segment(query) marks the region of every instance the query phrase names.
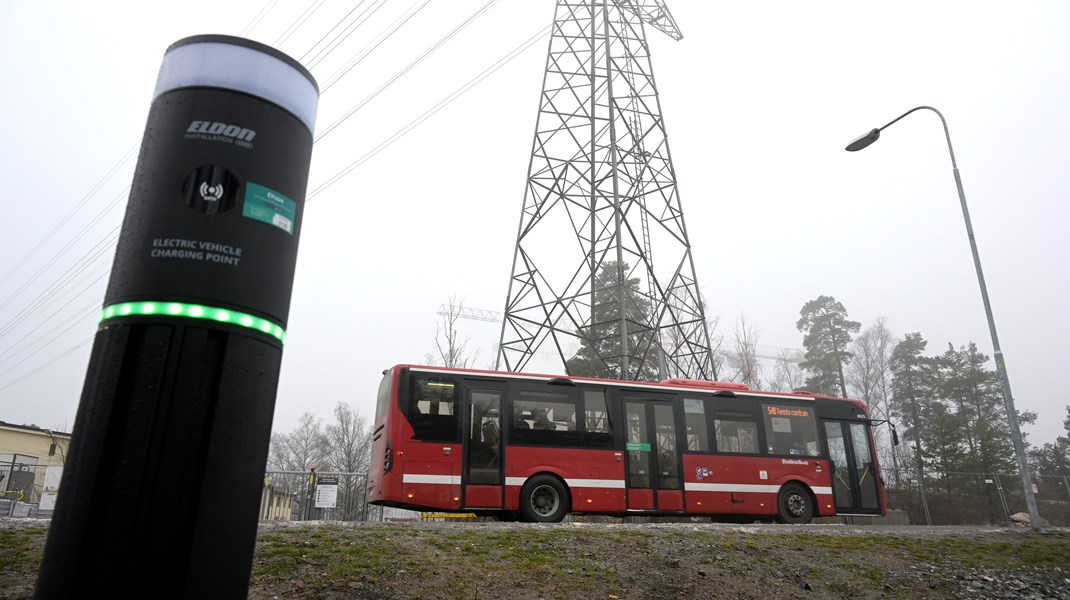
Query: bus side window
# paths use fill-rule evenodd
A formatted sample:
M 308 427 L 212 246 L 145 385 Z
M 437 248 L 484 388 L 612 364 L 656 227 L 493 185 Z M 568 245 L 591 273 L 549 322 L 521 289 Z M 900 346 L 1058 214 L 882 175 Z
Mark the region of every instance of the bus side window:
M 585 429 L 583 445 L 587 447 L 612 447 L 613 443 L 612 426 L 607 408 L 605 389 L 597 390 L 584 390 Z
M 709 446 L 707 432 L 707 424 L 706 420 L 703 400 L 699 399 L 684 399 L 685 425 L 688 451 L 709 452 Z
M 577 404 L 567 393 L 547 392 L 522 390 L 513 402 L 513 409 L 510 421 L 510 438 L 514 443 L 527 444 L 543 444 L 561 446 L 574 446 L 579 444 L 579 431 L 577 425 Z
M 454 381 L 437 378 L 423 377 L 414 375 L 411 380 L 409 401 L 407 409 L 407 417 L 414 431 L 414 439 L 426 441 L 436 441 L 455 442 L 459 441 L 459 422 L 456 414 L 458 386 Z
M 752 416 L 747 413 L 723 411 L 715 411 L 715 437 L 717 451 L 725 453 L 737 453 L 758 454 L 757 425 Z

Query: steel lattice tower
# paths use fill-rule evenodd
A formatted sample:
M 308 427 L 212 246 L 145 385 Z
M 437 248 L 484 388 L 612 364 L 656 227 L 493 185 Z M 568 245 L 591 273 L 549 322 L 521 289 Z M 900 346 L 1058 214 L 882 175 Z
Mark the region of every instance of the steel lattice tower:
M 682 37 L 663 0 L 558 0 L 544 80 L 497 361 L 498 367 L 521 372 L 537 350 L 548 341 L 555 347 L 570 375 L 595 375 L 641 380 L 667 376 L 715 379 L 709 339 L 645 34 L 646 24 L 678 40 Z M 565 343 L 580 341 L 580 354 L 566 357 Z

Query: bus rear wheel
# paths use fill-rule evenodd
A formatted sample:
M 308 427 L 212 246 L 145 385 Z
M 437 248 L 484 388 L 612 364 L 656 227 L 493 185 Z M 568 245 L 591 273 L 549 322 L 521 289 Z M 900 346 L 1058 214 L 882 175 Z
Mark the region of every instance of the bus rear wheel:
M 567 488 L 558 478 L 545 474 L 540 474 L 529 479 L 522 488 L 520 511 L 524 521 L 552 523 L 560 522 L 569 511 L 569 497 Z
M 814 510 L 813 502 L 807 490 L 797 483 L 790 483 L 783 486 L 778 496 L 778 508 L 776 520 L 780 523 L 787 524 L 805 524 L 811 521 Z

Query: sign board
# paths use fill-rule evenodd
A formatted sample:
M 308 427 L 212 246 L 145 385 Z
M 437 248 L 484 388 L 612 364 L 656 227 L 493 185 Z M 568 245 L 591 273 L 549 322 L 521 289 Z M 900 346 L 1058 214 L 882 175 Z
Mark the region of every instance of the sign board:
M 62 477 L 63 466 L 49 466 L 46 467 L 39 505 L 40 510 L 54 510 L 56 500 Z
M 338 477 L 320 477 L 317 481 L 315 491 L 315 508 L 335 508 L 337 503 Z

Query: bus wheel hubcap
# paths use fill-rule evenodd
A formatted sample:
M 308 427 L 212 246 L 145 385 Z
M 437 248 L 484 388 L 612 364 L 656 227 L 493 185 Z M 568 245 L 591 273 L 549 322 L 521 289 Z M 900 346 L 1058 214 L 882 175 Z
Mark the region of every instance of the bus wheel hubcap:
M 795 516 L 800 516 L 804 511 L 804 501 L 802 497 L 797 494 L 792 494 L 788 496 L 786 504 L 788 511 Z
M 532 492 L 531 499 L 531 507 L 537 513 L 544 516 L 554 513 L 557 509 L 559 501 L 556 491 L 550 486 L 543 485 L 538 487 Z

